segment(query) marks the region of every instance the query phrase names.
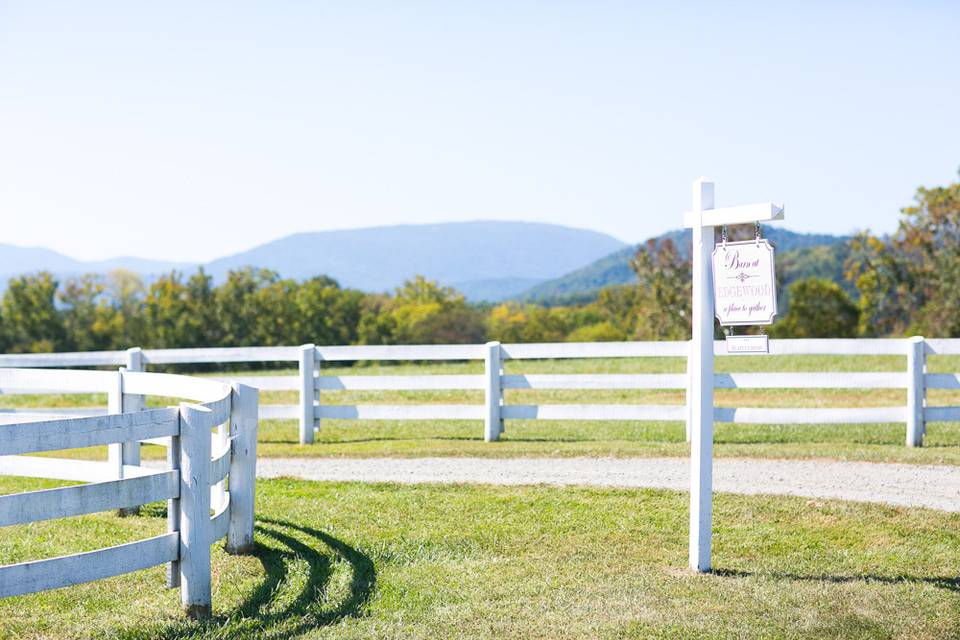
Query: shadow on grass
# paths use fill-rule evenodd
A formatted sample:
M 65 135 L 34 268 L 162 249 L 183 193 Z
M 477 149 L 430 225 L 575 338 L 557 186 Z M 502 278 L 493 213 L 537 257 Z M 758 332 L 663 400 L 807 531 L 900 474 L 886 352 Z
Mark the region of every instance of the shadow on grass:
M 938 588 L 960 593 L 960 577 L 934 577 L 865 575 L 845 576 L 818 574 L 809 575 L 781 572 L 753 572 L 729 569 L 716 569 L 713 574 L 720 577 L 741 578 L 762 577 L 785 580 L 820 582 L 839 584 L 870 582 L 893 585 L 904 584 L 926 584 Z
M 260 538 L 253 554 L 263 566 L 265 577 L 236 608 L 199 623 L 181 619 L 157 626 L 148 626 L 120 631 L 115 637 L 124 639 L 145 638 L 167 640 L 234 638 L 295 638 L 311 630 L 335 624 L 346 618 L 359 617 L 375 586 L 376 572 L 371 559 L 351 546 L 319 530 L 282 520 L 259 519 L 255 531 Z M 348 563 L 352 574 L 344 596 L 334 601 L 329 593 L 332 557 Z M 284 593 L 285 586 L 296 577 L 291 576 L 291 565 L 306 563 L 306 581 L 292 597 Z

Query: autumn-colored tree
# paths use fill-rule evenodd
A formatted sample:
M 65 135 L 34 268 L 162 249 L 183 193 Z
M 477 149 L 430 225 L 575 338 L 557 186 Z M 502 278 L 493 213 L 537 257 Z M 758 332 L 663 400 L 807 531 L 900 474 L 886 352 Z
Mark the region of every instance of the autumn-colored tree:
M 634 338 L 641 340 L 685 340 L 691 337 L 691 261 L 681 256 L 673 242 L 669 238 L 659 242 L 650 239 L 637 253 L 630 266 L 638 277 L 638 288 L 635 306 L 637 316 Z
M 789 287 L 790 306 L 787 315 L 772 326 L 770 333 L 774 338 L 849 338 L 856 337 L 858 331 L 859 309 L 840 285 L 832 281 L 820 278 L 808 278 L 793 282 Z

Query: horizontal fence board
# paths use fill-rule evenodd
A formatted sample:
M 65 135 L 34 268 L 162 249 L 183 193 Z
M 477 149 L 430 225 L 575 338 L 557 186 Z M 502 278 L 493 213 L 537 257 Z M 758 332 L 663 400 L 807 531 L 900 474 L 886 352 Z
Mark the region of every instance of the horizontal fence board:
M 297 405 L 259 405 L 258 415 L 260 419 L 298 419 L 300 416 L 300 407 Z
M 909 379 L 906 373 L 860 373 L 830 372 L 826 373 L 810 372 L 768 373 L 724 373 L 715 375 L 715 387 L 719 389 L 753 388 L 766 389 L 799 389 L 803 388 L 822 389 L 840 389 L 907 388 Z
M 53 393 L 106 393 L 116 386 L 117 373 L 104 371 L 26 369 L 0 369 L 0 393 L 6 394 Z
M 16 596 L 75 585 L 120 575 L 152 567 L 175 560 L 179 557 L 179 533 L 173 532 L 151 538 L 100 550 L 0 567 L 0 597 Z
M 960 407 L 952 406 L 950 407 L 928 407 L 924 409 L 924 417 L 927 422 L 947 422 L 960 421 Z
M 0 527 L 45 520 L 69 517 L 116 509 L 134 507 L 179 496 L 179 472 L 168 471 L 131 478 L 6 495 L 0 496 Z
M 90 352 L 69 352 L 26 354 L 0 354 L 0 367 L 9 368 L 18 367 L 41 368 L 58 368 L 82 366 L 126 366 L 127 356 L 126 351 L 92 351 Z
M 925 387 L 929 389 L 960 389 L 960 374 L 950 373 L 952 374 L 926 374 L 924 379 Z
M 210 544 L 212 544 L 225 536 L 228 532 L 230 520 L 230 491 L 225 491 L 223 501 L 216 513 L 211 517 L 210 528 Z
M 323 390 L 459 390 L 483 389 L 485 380 L 482 375 L 405 375 L 401 376 L 385 375 L 373 376 L 320 376 L 316 378 L 318 389 Z
M 925 346 L 927 354 L 934 355 L 960 355 L 960 339 L 929 339 L 925 340 Z
M 715 408 L 714 415 L 716 421 L 745 424 L 864 424 L 905 422 L 907 418 L 907 411 L 905 407 L 890 407 L 888 408 L 844 408 L 822 409 L 800 408 Z
M 512 374 L 502 376 L 502 388 L 507 389 L 627 389 L 684 389 L 687 384 L 687 377 L 683 374 L 572 374 L 568 375 L 556 374 Z
M 199 378 L 174 374 L 134 372 L 123 372 L 123 389 L 126 394 L 149 395 L 170 397 L 202 403 L 219 400 L 229 396 L 231 389 L 230 385 L 211 378 Z
M 216 483 L 224 479 L 228 474 L 230 469 L 231 455 L 231 449 L 229 441 L 227 445 L 218 455 L 215 453 L 211 461 L 210 475 L 208 479 L 211 484 Z
M 672 342 L 612 342 L 576 343 L 502 344 L 501 351 L 503 359 L 559 359 L 582 358 L 673 357 L 687 357 L 689 349 L 688 342 L 676 341 Z
M 0 409 L 0 424 L 11 424 L 48 421 L 82 417 L 93 417 L 107 415 L 107 409 L 95 407 L 81 407 L 79 408 L 20 408 Z
M 504 419 L 530 420 L 595 420 L 599 421 L 612 420 L 641 421 L 671 421 L 686 420 L 686 408 L 681 405 L 608 405 L 594 404 L 590 405 L 568 404 L 547 404 L 543 405 L 506 405 L 502 407 L 502 415 Z
M 907 355 L 907 341 L 900 339 L 864 339 L 791 339 L 769 340 L 769 355 Z M 749 354 L 728 354 L 725 341 L 715 341 L 715 354 L 720 355 L 751 355 Z
M 133 413 L 91 417 L 86 417 L 8 425 L 0 425 L 0 455 L 10 455 L 87 447 L 175 435 L 179 434 L 179 410 L 175 408 L 165 408 Z
M 299 355 L 299 347 L 275 346 L 277 347 L 239 347 L 217 348 L 157 349 L 149 349 L 143 350 L 143 355 L 146 362 L 152 364 L 226 363 L 237 362 L 297 362 Z
M 367 405 L 341 406 L 323 405 L 316 407 L 316 418 L 323 419 L 391 420 L 424 420 L 443 419 L 472 420 L 483 419 L 486 409 L 481 405 L 456 405 L 430 404 L 428 405 Z
M 362 345 L 358 346 L 321 346 L 317 347 L 318 356 L 321 361 L 392 360 L 474 360 L 483 358 L 483 345 L 393 345 L 389 346 L 371 345 Z
M 217 377 L 213 379 L 223 383 L 238 383 L 253 387 L 261 391 L 281 391 L 292 390 L 296 391 L 300 389 L 300 379 L 295 376 L 235 376 L 230 378 Z
M 113 462 L 106 462 L 32 456 L 0 456 L 0 475 L 50 479 L 83 482 L 99 482 L 116 479 L 117 467 Z M 123 478 L 129 478 L 156 474 L 155 470 L 129 465 L 123 465 Z

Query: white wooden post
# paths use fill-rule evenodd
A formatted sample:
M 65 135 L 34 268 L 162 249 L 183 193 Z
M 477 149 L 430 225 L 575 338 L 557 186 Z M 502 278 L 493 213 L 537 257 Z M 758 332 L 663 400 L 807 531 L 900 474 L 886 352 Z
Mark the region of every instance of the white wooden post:
M 180 532 L 180 498 L 172 498 L 167 500 L 167 533 Z M 170 438 L 170 445 L 167 450 L 167 467 L 171 470 L 180 470 L 180 463 L 182 452 L 180 434 Z M 180 563 L 178 559 L 167 563 L 167 587 L 172 589 L 180 586 Z M 181 427 L 183 423 L 181 419 L 180 423 Z
M 913 336 L 907 342 L 907 365 L 908 373 L 906 443 L 908 447 L 922 447 L 925 430 L 924 410 L 925 400 L 925 385 L 926 353 L 925 338 L 917 336 Z
M 699 222 L 693 229 L 692 335 L 690 373 L 690 421 L 691 477 L 689 549 L 689 566 L 696 571 L 707 572 L 711 570 L 712 504 L 712 460 L 714 413 L 713 389 L 714 365 L 714 312 L 710 267 L 715 232 L 704 213 L 715 207 L 715 184 L 708 179 L 700 178 L 693 185 L 693 213 L 699 216 Z
M 715 315 L 711 271 L 712 254 L 715 244 L 715 227 L 783 219 L 783 207 L 772 202 L 715 209 L 715 184 L 707 178 L 699 178 L 693 183 L 693 210 L 684 214 L 685 226 L 693 229 L 692 276 L 692 338 L 689 367 L 689 408 L 691 467 L 689 562 L 691 568 L 700 572 L 711 571 L 712 520 L 712 480 L 714 405 L 714 337 Z
M 229 478 L 230 510 L 230 518 L 226 544 L 227 552 L 233 554 L 250 554 L 254 548 L 254 512 L 256 469 L 256 452 L 258 417 L 258 389 L 235 382 L 233 386 L 231 408 L 231 460 Z
M 299 364 L 300 390 L 300 444 L 309 444 L 314 442 L 314 427 L 316 414 L 314 401 L 316 392 L 316 363 L 317 359 L 316 348 L 314 344 L 301 345 Z
M 111 415 L 120 414 L 123 412 L 123 390 L 122 372 L 118 371 L 108 391 L 107 413 Z M 112 443 L 108 445 L 108 461 L 115 474 L 116 479 L 123 479 L 123 443 L 120 442 L 116 443 Z
M 685 436 L 687 444 L 691 442 L 692 424 L 693 416 L 692 409 L 693 405 L 692 398 L 692 390 L 695 385 L 693 377 L 694 373 L 693 368 L 693 363 L 695 359 L 693 355 L 694 342 L 691 340 L 687 346 L 686 366 L 687 382 L 685 393 L 686 411 Z
M 141 458 L 141 447 L 139 442 L 123 442 L 122 452 L 123 464 L 139 466 Z M 143 352 L 138 346 L 127 350 L 126 355 L 127 361 L 124 371 L 142 372 L 144 368 Z M 124 392 L 122 398 L 122 413 L 140 412 L 145 408 L 144 395 L 128 394 Z
M 488 342 L 485 346 L 484 358 L 485 366 L 485 403 L 484 436 L 486 442 L 498 441 L 503 429 L 501 402 L 502 398 L 501 369 L 501 347 L 499 342 Z
M 209 617 L 211 612 L 211 568 L 210 485 L 212 412 L 205 407 L 183 403 L 180 407 L 180 437 L 181 441 L 179 510 L 180 552 L 179 565 L 181 589 L 181 604 L 186 614 L 193 619 Z

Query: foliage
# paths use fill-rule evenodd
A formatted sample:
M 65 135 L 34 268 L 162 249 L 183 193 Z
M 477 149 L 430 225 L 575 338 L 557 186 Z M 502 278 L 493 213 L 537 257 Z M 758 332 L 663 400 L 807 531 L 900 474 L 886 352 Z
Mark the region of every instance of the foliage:
M 637 320 L 633 336 L 637 340 L 689 340 L 691 333 L 691 261 L 680 254 L 672 240 L 667 239 L 658 243 L 652 239 L 642 248 L 631 262 L 631 267 L 636 274 L 638 281 L 637 296 L 633 308 Z
M 956 313 L 960 300 L 960 182 L 943 187 L 918 188 L 914 205 L 904 208 L 898 231 L 894 236 L 884 239 L 863 232 L 851 242 L 851 254 L 846 265 L 848 279 L 854 283 L 859 294 L 859 305 L 861 314 L 860 335 L 886 335 L 913 332 L 939 337 L 960 337 L 960 316 Z
M 66 331 L 61 313 L 56 307 L 55 301 L 58 283 L 50 273 L 43 272 L 36 274 L 19 276 L 10 280 L 2 302 L 3 331 L 7 349 L 13 352 L 45 352 L 65 350 L 67 346 Z
M 858 331 L 859 310 L 848 294 L 835 282 L 820 278 L 808 278 L 791 283 L 788 291 L 791 302 L 788 314 L 771 328 L 771 335 L 776 338 L 851 338 L 856 336 Z

